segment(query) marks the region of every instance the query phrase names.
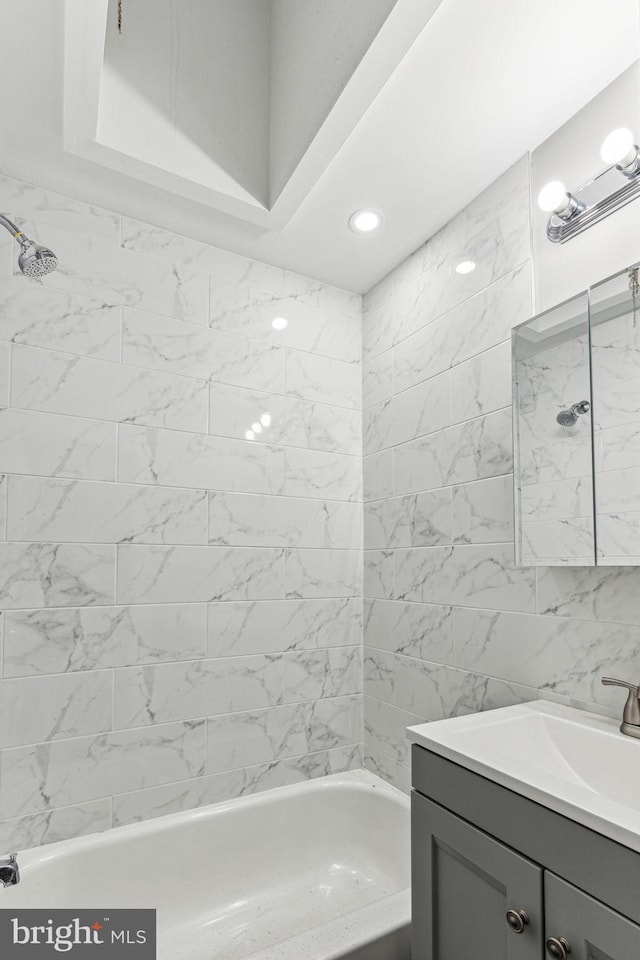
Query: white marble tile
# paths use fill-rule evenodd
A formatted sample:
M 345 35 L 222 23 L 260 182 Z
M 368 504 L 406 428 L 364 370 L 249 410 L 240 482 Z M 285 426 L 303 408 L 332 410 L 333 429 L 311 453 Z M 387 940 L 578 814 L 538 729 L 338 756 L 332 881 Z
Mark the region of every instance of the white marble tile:
M 175 374 L 243 386 L 254 389 L 285 392 L 285 378 L 286 356 L 283 348 L 259 341 L 161 316 L 125 308 L 123 320 L 123 362 Z
M 374 599 L 365 602 L 364 641 L 366 645 L 411 657 L 444 663 L 452 663 L 453 653 L 453 610 L 450 606 Z
M 339 647 L 320 650 L 297 651 L 284 654 L 284 699 L 287 703 L 325 698 L 339 697 L 362 692 L 362 647 Z
M 103 831 L 111 827 L 111 798 L 56 809 L 41 813 L 0 821 L 0 846 L 4 850 L 23 850 Z
M 384 448 L 404 443 L 415 438 L 441 430 L 450 425 L 450 395 L 449 374 L 445 373 L 416 386 L 378 405 L 365 410 L 363 420 L 363 443 L 365 456 L 376 452 Z
M 362 636 L 362 606 L 360 600 L 351 598 L 324 598 L 312 600 L 286 600 L 214 603 L 209 606 L 208 631 L 208 648 L 210 656 L 232 656 L 358 644 Z
M 0 474 L 0 540 L 5 540 L 6 538 L 7 497 L 8 478 L 4 474 Z
M 207 720 L 208 736 L 207 771 L 213 773 L 306 754 L 349 744 L 351 737 L 351 712 L 350 697 L 341 697 L 308 702 L 282 705 L 264 709 L 215 717 Z
M 605 620 L 623 623 L 640 624 L 640 572 L 634 567 L 622 567 L 618 569 L 575 567 L 557 567 L 537 568 L 537 612 L 564 617 L 575 617 L 587 620 Z
M 4 656 L 4 677 L 65 673 L 165 661 L 190 660 L 205 656 L 207 643 L 207 609 L 205 604 L 165 604 L 160 606 L 106 607 L 49 610 L 7 611 L 5 615 Z
M 557 563 L 555 562 L 593 565 L 595 542 L 594 543 L 593 519 L 589 517 L 545 520 L 541 521 L 524 521 L 521 526 L 521 541 L 522 559 L 524 563 L 542 562 Z
M 9 484 L 8 536 L 10 540 L 109 543 L 128 542 L 182 544 L 205 544 L 208 538 L 208 500 L 206 491 L 162 487 L 27 477 L 10 477 Z
M 598 563 L 613 565 L 617 563 L 639 563 L 640 553 L 640 512 L 625 512 L 618 514 L 608 514 L 598 513 L 596 518 L 597 528 L 597 547 Z
M 427 720 L 436 720 L 488 710 L 536 699 L 536 692 L 533 688 L 438 664 L 398 656 L 396 663 L 396 699 L 399 706 L 410 711 L 420 710 Z
M 393 449 L 388 449 L 363 459 L 363 497 L 365 501 L 371 501 L 393 496 L 394 491 L 393 474 Z
M 20 277 L 7 277 L 0 285 L 0 339 L 28 345 L 116 361 L 120 360 L 121 322 L 121 308 L 102 301 L 44 287 Z
M 363 303 L 362 350 L 362 358 L 366 365 L 393 347 L 395 328 L 394 320 L 393 301 L 391 296 L 387 296 L 380 299 L 374 298 L 369 303 L 367 295 Z
M 392 550 L 364 550 L 363 583 L 363 594 L 365 598 L 394 599 L 394 563 Z
M 594 457 L 597 472 L 622 470 L 640 467 L 640 422 L 615 425 L 596 431 L 594 438 Z
M 282 761 L 285 785 L 302 782 L 311 779 L 362 768 L 363 764 L 361 744 L 340 747 Z
M 389 350 L 363 366 L 363 404 L 364 410 L 387 400 L 393 395 L 393 353 Z
M 553 520 L 566 518 L 591 516 L 593 512 L 593 487 L 591 475 L 580 477 L 575 477 L 539 484 L 522 485 L 520 489 L 520 513 L 524 520 Z M 598 497 L 605 488 L 610 474 L 602 473 L 598 483 Z M 627 482 L 634 479 L 630 477 L 622 480 L 622 490 L 628 490 Z
M 513 544 L 492 544 L 462 546 L 413 548 L 395 552 L 395 594 L 400 599 L 527 612 L 533 612 L 535 608 L 535 572 L 530 569 L 515 569 Z
M 114 826 L 119 826 L 227 800 L 282 786 L 284 782 L 284 770 L 280 763 L 268 763 L 242 769 L 197 778 L 141 790 L 137 792 L 114 797 L 113 804 L 113 816 Z
M 112 725 L 113 676 L 110 670 L 65 675 L 30 677 L 0 681 L 0 747 L 4 749 L 25 744 L 78 737 L 110 730 Z
M 12 409 L 0 409 L 0 461 L 7 472 L 12 473 L 79 478 L 95 480 L 115 480 L 116 460 L 116 425 L 105 421 L 95 421 Z
M 284 556 L 282 550 L 271 549 L 203 546 L 150 546 L 125 544 L 119 546 L 116 593 L 118 603 L 186 603 L 219 600 L 272 599 L 283 597 L 284 573 Z
M 362 509 L 360 504 L 328 501 L 217 492 L 209 495 L 209 542 L 218 545 L 359 549 L 362 542 Z
M 193 322 L 206 323 L 209 298 L 209 279 L 208 274 L 173 265 L 170 270 L 162 263 L 85 234 L 76 234 L 36 221 L 19 219 L 18 224 L 31 238 L 53 248 L 58 258 L 58 266 L 55 272 L 39 281 L 44 286 L 92 297 L 106 302 L 140 309 Z
M 395 761 L 407 763 L 410 757 L 410 745 L 406 736 L 406 727 L 423 722 L 426 718 L 425 714 L 409 712 L 396 706 L 365 695 L 364 702 L 364 734 L 365 750 L 372 749 Z
M 0 608 L 5 609 L 64 606 L 82 606 L 114 603 L 115 547 L 103 545 L 73 545 L 42 543 L 19 544 L 3 543 L 0 547 Z
M 511 344 L 509 340 L 481 354 L 452 368 L 451 375 L 451 401 L 452 423 L 462 422 L 491 412 L 510 405 L 512 401 L 511 356 Z
M 453 488 L 453 542 L 458 543 L 511 542 L 514 536 L 514 513 L 513 480 L 512 474 L 473 482 Z
M 287 496 L 298 497 L 321 498 L 350 501 L 357 501 L 361 500 L 362 482 L 362 467 L 361 458 L 317 451 L 288 448 L 285 451 L 285 467 L 286 471 L 285 492 Z
M 35 218 L 40 222 L 85 236 L 95 237 L 110 242 L 112 247 L 120 244 L 120 216 L 114 212 L 58 194 L 29 183 L 0 175 L 0 208 L 14 217 L 18 215 Z
M 118 669 L 115 674 L 114 728 L 124 728 L 211 716 L 276 705 L 282 702 L 283 690 L 283 663 L 280 654 L 267 655 L 151 665 Z
M 154 727 L 51 742 L 37 747 L 20 747 L 4 751 L 2 759 L 2 781 L 0 785 L 0 817 L 14 817 L 120 793 L 197 776 L 203 771 L 205 752 L 205 725 L 201 722 L 167 724 Z
M 359 363 L 347 363 L 309 353 L 291 350 L 287 350 L 287 394 L 292 397 L 360 410 L 362 405 L 362 369 Z
M 284 289 L 285 295 L 323 310 L 331 311 L 354 320 L 360 321 L 362 308 L 362 297 L 358 294 L 314 279 L 291 271 L 285 271 L 284 280 Z
M 366 504 L 364 510 L 364 540 L 365 548 L 386 548 L 451 544 L 452 537 L 451 490 L 446 489 L 398 498 L 393 498 Z
M 362 421 L 360 412 L 315 402 L 304 401 L 262 392 L 256 392 L 237 387 L 212 383 L 210 389 L 210 410 L 209 433 L 243 440 L 251 429 L 251 442 L 279 444 L 359 456 L 361 452 Z
M 365 768 L 375 775 L 393 784 L 396 774 L 397 764 L 394 758 L 392 759 L 371 746 L 364 747 L 364 755 L 363 759 Z
M 367 695 L 394 704 L 395 694 L 395 655 L 387 651 L 365 646 L 363 653 L 363 689 Z
M 208 385 L 203 381 L 90 358 L 84 358 L 14 344 L 12 357 L 11 404 L 15 407 L 40 411 L 187 430 L 206 432 L 207 426 Z
M 9 343 L 0 341 L 0 405 L 5 407 L 9 405 L 11 372 L 10 370 L 11 362 L 11 347 Z
M 362 556 L 360 550 L 312 549 L 291 549 L 286 551 L 285 596 L 289 598 L 353 597 L 362 596 Z
M 120 425 L 118 449 L 118 479 L 123 482 L 141 483 L 254 493 L 279 494 L 284 492 L 285 467 L 283 450 L 276 447 L 182 432 Z

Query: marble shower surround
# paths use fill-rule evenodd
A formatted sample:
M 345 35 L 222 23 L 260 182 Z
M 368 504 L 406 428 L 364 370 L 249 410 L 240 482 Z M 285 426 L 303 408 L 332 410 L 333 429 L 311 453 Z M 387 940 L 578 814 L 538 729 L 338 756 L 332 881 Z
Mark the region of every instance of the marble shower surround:
M 0 849 L 25 847 L 361 765 L 362 709 L 361 297 L 167 232 L 15 180 L 0 177 L 0 207 L 59 254 L 60 269 L 40 283 L 28 281 L 15 270 L 11 237 L 0 237 L 0 602 L 3 613 L 2 672 L 0 683 Z M 244 433 L 267 412 L 272 420 L 251 443 Z M 279 314 L 290 320 L 286 331 L 273 331 L 270 319 Z
M 363 298 L 364 500 L 364 701 L 366 766 L 405 789 L 410 784 L 409 749 L 404 732 L 406 725 L 544 697 L 619 716 L 621 698 L 599 684 L 602 674 L 636 677 L 640 658 L 640 572 L 637 568 L 515 568 L 513 538 L 510 328 L 532 315 L 528 158 L 522 159 Z M 472 273 L 457 275 L 454 266 L 464 259 L 476 262 Z

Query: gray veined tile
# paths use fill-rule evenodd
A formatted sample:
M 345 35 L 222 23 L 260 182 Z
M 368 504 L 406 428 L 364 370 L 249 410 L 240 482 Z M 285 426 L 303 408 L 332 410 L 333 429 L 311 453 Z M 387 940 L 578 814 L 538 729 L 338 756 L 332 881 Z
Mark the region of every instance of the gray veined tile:
M 111 607 L 9 611 L 5 612 L 4 659 L 4 677 L 66 673 L 165 661 L 188 660 L 206 656 L 207 636 L 207 609 L 205 604 L 165 604 L 156 606 Z
M 41 813 L 6 819 L 0 822 L 0 845 L 4 850 L 28 849 L 103 831 L 111 827 L 111 797 L 81 804 L 59 808 Z
M 293 598 L 338 597 L 356 597 L 362 595 L 362 557 L 359 550 L 346 550 L 303 549 L 286 551 L 285 596 Z
M 363 654 L 363 688 L 366 695 L 382 700 L 393 703 L 395 698 L 395 655 L 390 652 L 365 646 Z
M 362 748 L 360 743 L 343 747 L 337 747 L 329 750 L 313 753 L 283 761 L 284 777 L 285 785 L 302 782 L 311 779 L 362 768 L 363 764 L 362 755 Z
M 524 521 L 520 528 L 522 559 L 524 563 L 542 562 L 583 565 L 593 565 L 594 549 L 593 519 L 589 517 L 546 520 L 538 522 Z
M 514 534 L 513 476 L 507 475 L 473 482 L 453 488 L 453 537 L 455 543 L 512 542 Z
M 291 271 L 285 271 L 284 278 L 284 291 L 286 296 L 294 297 L 301 302 L 317 307 L 318 309 L 331 311 L 359 322 L 362 314 L 362 296 L 349 290 L 343 289 Z
M 35 185 L 8 177 L 2 176 L 0 180 L 0 207 L 14 215 L 19 212 L 24 216 L 34 217 L 43 223 L 85 236 L 89 235 L 109 242 L 114 246 L 118 246 L 120 241 L 120 216 L 114 212 L 58 194 Z
M 390 599 L 394 598 L 394 559 L 392 550 L 364 550 L 363 585 L 363 595 L 367 598 Z
M 363 421 L 363 432 L 364 454 L 368 455 L 390 446 L 395 446 L 421 436 L 434 433 L 448 426 L 450 422 L 450 397 L 449 374 L 445 373 L 399 394 L 365 411 Z
M 339 647 L 322 650 L 295 651 L 284 655 L 284 700 L 289 703 L 300 701 L 339 697 L 362 692 L 362 648 L 358 647 Z
M 90 800 L 160 784 L 191 778 L 203 773 L 205 754 L 205 733 L 204 722 L 169 724 L 58 741 L 33 746 L 12 748 L 2 754 L 3 775 L 0 787 L 0 817 L 15 817 Z
M 211 492 L 209 500 L 209 543 L 219 545 L 360 549 L 362 541 L 362 512 L 360 504 L 286 497 L 273 497 L 217 492 Z
M 373 747 L 367 745 L 364 749 L 364 755 L 363 760 L 365 769 L 384 780 L 393 783 L 396 775 L 396 761 L 382 753 Z
M 392 704 L 365 695 L 364 700 L 364 737 L 365 751 L 372 749 L 392 760 L 402 763 L 409 763 L 410 747 L 406 734 L 406 727 L 423 722 L 427 718 L 424 713 L 413 713 Z
M 208 526 L 207 492 L 173 488 L 26 477 L 10 477 L 8 531 L 10 540 L 109 543 L 127 542 L 183 544 L 206 543 Z
M 28 544 L 6 543 L 0 545 L 0 609 L 100 605 L 114 603 L 115 547 L 106 545 L 33 543 Z
M 348 363 L 299 351 L 287 350 L 287 394 L 293 397 L 358 410 L 362 405 L 362 369 L 358 363 Z
M 284 600 L 216 603 L 209 606 L 208 629 L 208 648 L 210 656 L 231 656 L 359 644 L 362 636 L 362 604 L 358 598 L 323 598 L 307 600 Z
M 392 373 L 393 361 L 393 353 L 389 350 L 364 365 L 363 370 L 363 408 L 365 409 L 388 400 L 393 394 L 393 377 Z
M 118 669 L 115 676 L 114 723 L 116 728 L 134 727 L 242 711 L 280 704 L 283 697 L 283 669 L 282 656 L 277 654 L 197 661 L 161 664 Z
M 362 494 L 362 469 L 361 458 L 325 452 L 287 448 L 285 452 L 285 467 L 286 471 L 285 492 L 287 496 L 317 498 L 350 501 L 360 501 Z
M 538 603 L 537 612 L 564 617 L 575 617 L 587 620 L 607 620 L 622 623 L 640 624 L 640 594 L 638 590 L 638 570 L 634 567 L 606 568 L 568 567 L 546 567 L 537 569 Z
M 118 478 L 121 482 L 141 483 L 253 493 L 280 494 L 284 493 L 285 471 L 284 453 L 281 448 L 197 434 L 119 425 Z
M 364 640 L 366 646 L 420 659 L 444 663 L 453 663 L 453 608 L 449 606 L 405 601 L 374 600 L 365 601 Z
M 119 603 L 148 603 L 195 602 L 221 600 L 273 599 L 283 597 L 284 581 L 284 552 L 278 549 L 199 546 L 153 546 L 124 544 L 118 547 L 117 598 Z
M 451 544 L 452 538 L 451 491 L 446 489 L 365 504 L 364 515 L 364 541 L 366 549 Z
M 451 373 L 451 394 L 452 422 L 456 423 L 474 418 L 508 406 L 512 401 L 511 362 L 511 344 L 509 340 L 454 367 Z
M 394 492 L 393 463 L 394 452 L 391 448 L 363 459 L 363 500 L 368 501 L 378 500 L 393 496 Z

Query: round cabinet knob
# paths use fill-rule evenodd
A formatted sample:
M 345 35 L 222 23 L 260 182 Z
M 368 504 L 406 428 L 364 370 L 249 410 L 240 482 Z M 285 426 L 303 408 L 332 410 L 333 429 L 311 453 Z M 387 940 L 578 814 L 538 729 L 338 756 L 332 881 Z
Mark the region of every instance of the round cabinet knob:
M 506 914 L 506 919 L 509 926 L 512 931 L 517 934 L 523 934 L 525 927 L 529 922 L 529 918 L 527 914 L 524 910 L 519 910 L 509 909 Z
M 546 944 L 547 953 L 555 960 L 567 960 L 568 955 L 571 951 L 570 943 L 563 937 L 556 938 L 552 937 L 547 939 Z

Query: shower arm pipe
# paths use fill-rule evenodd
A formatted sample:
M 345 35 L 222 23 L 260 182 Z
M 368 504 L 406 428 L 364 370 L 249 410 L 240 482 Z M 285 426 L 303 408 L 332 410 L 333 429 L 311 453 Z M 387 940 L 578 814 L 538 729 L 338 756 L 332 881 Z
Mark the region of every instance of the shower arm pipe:
M 14 239 L 22 246 L 27 246 L 29 242 L 20 229 L 7 217 L 3 214 L 0 214 L 0 225 L 4 227 L 7 231 L 11 233 Z

